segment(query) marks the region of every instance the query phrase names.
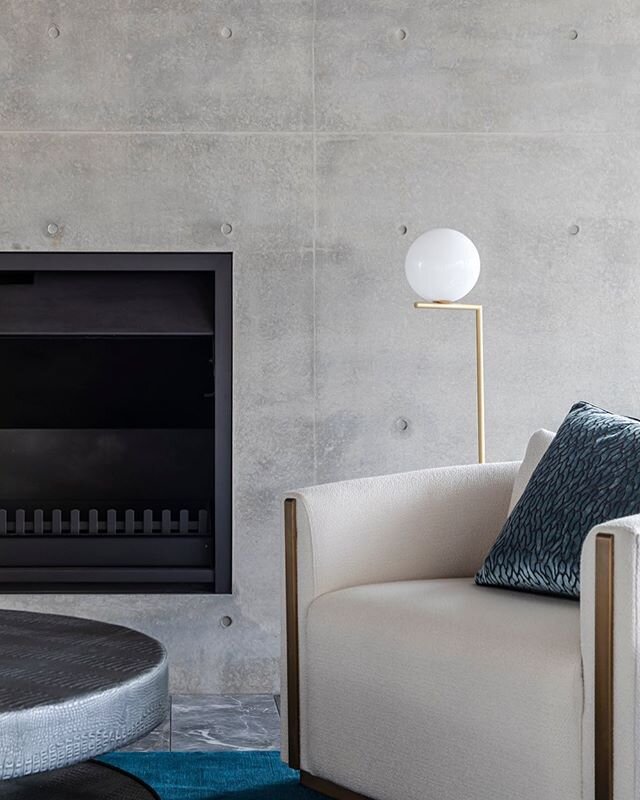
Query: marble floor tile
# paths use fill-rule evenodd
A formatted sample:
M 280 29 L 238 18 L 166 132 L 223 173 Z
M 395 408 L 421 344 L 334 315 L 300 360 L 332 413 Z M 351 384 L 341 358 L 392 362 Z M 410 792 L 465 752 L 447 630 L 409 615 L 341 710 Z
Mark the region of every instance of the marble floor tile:
M 173 699 L 171 733 L 171 750 L 178 751 L 274 750 L 279 748 L 279 716 L 273 695 L 255 695 L 175 695 Z
M 168 713 L 164 721 L 152 731 L 144 737 L 123 748 L 122 751 L 129 752 L 168 751 L 170 748 L 170 714 Z

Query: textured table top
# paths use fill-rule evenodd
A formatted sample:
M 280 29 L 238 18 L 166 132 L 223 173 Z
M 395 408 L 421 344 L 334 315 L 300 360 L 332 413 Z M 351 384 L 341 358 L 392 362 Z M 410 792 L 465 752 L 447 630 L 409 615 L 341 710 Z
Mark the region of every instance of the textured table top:
M 0 610 L 0 780 L 54 769 L 81 761 L 122 746 L 146 734 L 162 721 L 168 708 L 168 670 L 165 650 L 157 640 L 127 628 L 84 619 L 26 612 Z

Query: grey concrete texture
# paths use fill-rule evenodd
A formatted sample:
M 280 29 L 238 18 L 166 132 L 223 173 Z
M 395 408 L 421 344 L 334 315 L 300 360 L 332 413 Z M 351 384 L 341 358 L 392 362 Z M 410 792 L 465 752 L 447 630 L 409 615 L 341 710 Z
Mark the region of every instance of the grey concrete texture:
M 21 129 L 225 131 L 303 130 L 312 126 L 312 69 L 311 42 L 313 21 L 311 0 L 108 0 L 22 0 L 3 3 L 3 17 L 0 29 L 0 71 L 3 77 L 0 104 L 0 129 Z
M 630 2 L 454 2 L 299 0 L 111 0 L 104 2 L 24 0 L 5 4 L 0 19 L 0 242 L 2 250 L 233 251 L 234 262 L 234 592 L 230 597 L 184 595 L 86 596 L 0 595 L 0 606 L 71 613 L 131 625 L 165 641 L 172 663 L 173 692 L 271 692 L 278 686 L 282 493 L 306 483 L 475 460 L 473 318 L 440 312 L 417 312 L 402 270 L 406 249 L 416 235 L 434 226 L 450 225 L 471 235 L 482 255 L 482 277 L 468 300 L 485 304 L 488 459 L 518 458 L 532 429 L 557 426 L 572 402 L 582 398 L 638 417 L 640 315 L 636 257 L 640 249 L 640 122 L 634 96 L 638 75 L 639 9 Z
M 116 134 L 24 133 L 0 132 L 0 213 L 9 248 L 39 250 L 230 250 L 248 253 L 270 251 L 299 252 L 312 244 L 313 206 L 313 148 L 311 135 L 233 134 Z M 60 228 L 52 238 L 46 229 L 51 221 Z M 221 231 L 225 222 L 233 227 L 227 236 Z M 29 180 L 25 180 L 25 167 L 28 163 Z
M 325 131 L 485 131 L 532 132 L 637 130 L 640 118 L 636 95 L 640 66 L 636 54 L 640 39 L 640 7 L 631 0 L 620 3 L 572 0 L 538 0 L 534 2 L 483 0 L 476 2 L 437 0 L 372 0 L 368 2 L 323 0 L 317 3 L 315 76 L 318 129 Z

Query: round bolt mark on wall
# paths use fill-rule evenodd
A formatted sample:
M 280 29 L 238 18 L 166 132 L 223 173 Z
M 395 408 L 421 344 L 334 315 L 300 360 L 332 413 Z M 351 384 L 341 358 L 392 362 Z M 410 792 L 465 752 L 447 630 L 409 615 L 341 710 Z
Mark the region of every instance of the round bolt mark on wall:
M 233 623 L 233 619 L 229 616 L 226 615 L 220 618 L 220 624 L 223 628 L 227 628 L 230 627 Z
M 57 25 L 51 25 L 48 29 L 48 36 L 53 39 L 58 38 L 60 35 L 60 30 Z
M 408 38 L 408 34 L 407 30 L 403 28 L 399 28 L 396 32 L 396 38 L 400 41 L 404 41 Z
M 232 37 L 233 33 L 232 29 L 227 26 L 225 26 L 220 30 L 220 34 L 223 38 L 228 39 Z
M 569 234 L 573 236 L 577 235 L 580 231 L 580 228 L 578 224 L 573 224 L 569 226 L 568 230 Z
M 577 30 L 571 30 L 569 33 L 569 37 L 571 40 L 575 40 L 577 39 L 579 35 Z
M 406 432 L 409 428 L 409 421 L 403 417 L 399 417 L 395 422 L 395 427 L 397 431 L 402 432 Z
M 55 223 L 49 223 L 47 226 L 47 231 L 48 235 L 53 236 L 55 236 L 59 231 L 59 226 Z
M 398 233 L 402 236 L 406 235 L 408 231 L 408 227 L 406 225 L 402 224 L 398 225 L 397 229 Z
M 232 233 L 233 229 L 232 225 L 228 223 L 223 223 L 220 228 L 221 232 L 225 235 L 229 235 Z

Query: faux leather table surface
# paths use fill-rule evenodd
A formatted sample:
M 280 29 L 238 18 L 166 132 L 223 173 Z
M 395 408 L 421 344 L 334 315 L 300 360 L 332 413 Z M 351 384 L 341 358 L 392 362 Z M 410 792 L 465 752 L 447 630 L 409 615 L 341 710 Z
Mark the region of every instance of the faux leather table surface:
M 55 769 L 82 761 L 120 747 L 143 736 L 157 726 L 166 715 L 168 704 L 168 670 L 165 650 L 157 640 L 127 628 L 79 618 L 15 611 L 0 611 L 0 779 L 7 779 Z

